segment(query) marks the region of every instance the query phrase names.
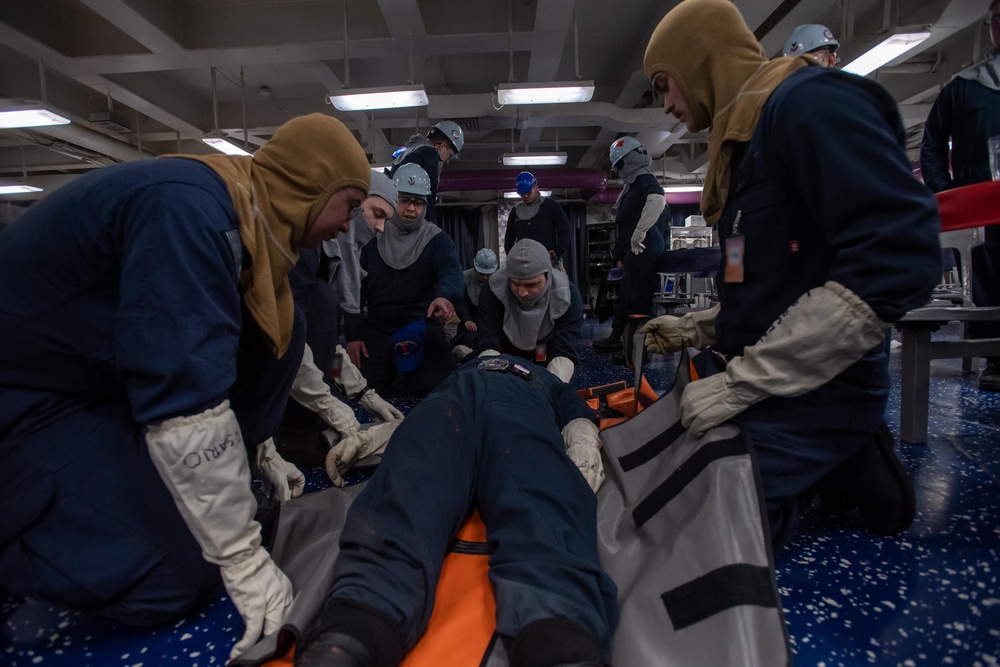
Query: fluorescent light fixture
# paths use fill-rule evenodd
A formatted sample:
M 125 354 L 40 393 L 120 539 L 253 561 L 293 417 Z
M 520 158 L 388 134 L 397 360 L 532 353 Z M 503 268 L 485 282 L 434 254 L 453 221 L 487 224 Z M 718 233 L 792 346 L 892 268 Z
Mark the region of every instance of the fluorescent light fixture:
M 567 161 L 567 156 L 565 152 L 551 152 L 547 153 L 507 153 L 503 154 L 502 159 L 503 164 L 509 166 L 523 166 L 538 165 L 542 166 L 551 165 L 565 165 Z
M 251 154 L 232 142 L 226 133 L 218 130 L 213 130 L 208 132 L 202 137 L 202 141 L 216 150 L 231 155 L 235 155 L 250 156 Z
M 16 184 L 0 184 L 0 195 L 19 194 L 44 191 L 42 188 L 29 185 L 22 183 Z
M 572 103 L 591 101 L 594 91 L 594 81 L 578 81 L 576 82 L 560 82 L 516 84 L 498 84 L 496 91 L 497 100 L 500 105 L 515 104 Z
M 428 99 L 424 86 L 418 85 L 356 89 L 346 89 L 329 95 L 330 102 L 340 111 L 357 111 L 392 108 L 402 108 L 428 105 Z
M 45 108 L 22 108 L 0 111 L 0 128 L 7 129 L 15 128 L 59 125 L 70 124 L 70 120 Z
M 700 192 L 704 189 L 702 185 L 666 185 L 662 187 L 666 193 Z
M 521 199 L 521 195 L 520 195 L 515 191 L 508 191 L 504 192 L 504 199 Z M 538 193 L 544 197 L 549 197 L 552 195 L 552 191 L 545 191 L 543 190 Z
M 842 71 L 854 73 L 860 76 L 864 76 L 892 61 L 921 43 L 932 34 L 928 31 L 921 32 L 897 33 L 892 35 L 871 49 L 842 68 Z

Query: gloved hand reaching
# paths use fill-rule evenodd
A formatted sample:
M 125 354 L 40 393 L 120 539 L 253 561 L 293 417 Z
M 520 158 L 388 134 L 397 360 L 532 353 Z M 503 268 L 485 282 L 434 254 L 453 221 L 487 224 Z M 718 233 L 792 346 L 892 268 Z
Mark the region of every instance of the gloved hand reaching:
M 656 223 L 666 204 L 663 194 L 649 194 L 646 199 L 640 218 L 630 240 L 631 250 L 636 255 L 641 254 L 645 249 L 643 242 L 649 229 Z
M 646 235 L 646 231 L 637 228 L 633 233 L 630 240 L 631 251 L 636 255 L 640 254 L 645 250 L 645 246 L 643 243 Z
M 377 419 L 386 422 L 394 420 L 401 420 L 404 416 L 401 411 L 383 399 L 372 389 L 369 390 L 363 394 L 359 400 L 359 404 L 371 415 Z
M 566 447 L 566 452 L 569 457 L 577 466 L 592 490 L 596 493 L 605 480 L 605 473 L 600 453 L 601 447 L 598 426 L 588 419 L 578 418 L 569 422 L 562 430 L 562 434 Z
M 245 623 L 244 637 L 231 650 L 230 659 L 237 657 L 256 643 L 263 632 L 264 636 L 270 635 L 280 630 L 293 600 L 291 583 L 264 549 L 258 549 L 244 560 L 222 564 L 220 571 L 225 588 Z
M 403 420 L 395 420 L 388 422 L 374 425 L 369 428 L 361 430 L 348 437 L 342 439 L 331 448 L 326 457 L 325 464 L 326 470 L 332 482 L 338 487 L 342 487 L 346 484 L 341 474 L 352 468 L 358 460 L 383 452 L 392 434 Z
M 352 408 L 334 397 L 323 379 L 323 373 L 316 367 L 311 350 L 307 345 L 290 393 L 292 398 L 305 407 L 314 412 L 344 437 L 358 430 L 360 426 Z
M 243 638 L 233 647 L 230 658 L 235 658 L 258 640 L 262 632 L 267 635 L 277 632 L 283 623 L 293 599 L 292 585 L 261 546 L 260 526 L 254 519 L 257 506 L 250 489 L 250 474 L 245 448 L 237 421 L 227 400 L 214 408 L 192 416 L 176 417 L 147 428 L 146 439 L 151 459 L 172 496 L 181 515 L 200 546 L 207 561 L 219 565 L 224 585 L 247 626 Z
M 300 496 L 303 492 L 306 480 L 304 474 L 292 464 L 285 461 L 277 451 L 272 438 L 269 438 L 257 447 L 256 464 L 264 483 L 263 488 L 265 495 L 269 496 L 274 489 L 278 501 L 282 502 Z
M 403 414 L 396 408 L 379 396 L 374 389 L 369 389 L 366 380 L 357 367 L 353 363 L 349 354 L 342 346 L 338 345 L 335 352 L 339 362 L 339 373 L 334 379 L 335 384 L 351 399 L 358 399 L 361 406 L 371 415 L 378 420 L 387 421 L 403 418 Z
M 715 342 L 715 321 L 721 306 L 717 305 L 707 310 L 691 312 L 679 317 L 668 315 L 652 318 L 638 332 L 645 334 L 644 343 L 649 352 L 666 355 L 679 351 L 688 346 L 703 349 Z
M 744 350 L 744 354 L 729 361 L 725 372 L 693 382 L 686 387 L 681 399 L 681 420 L 683 426 L 698 435 L 734 417 L 751 405 L 770 396 L 798 396 L 824 384 L 849 367 L 875 346 L 884 341 L 888 324 L 880 320 L 868 304 L 844 286 L 829 280 L 824 286 L 808 291 L 783 313 L 758 342 Z

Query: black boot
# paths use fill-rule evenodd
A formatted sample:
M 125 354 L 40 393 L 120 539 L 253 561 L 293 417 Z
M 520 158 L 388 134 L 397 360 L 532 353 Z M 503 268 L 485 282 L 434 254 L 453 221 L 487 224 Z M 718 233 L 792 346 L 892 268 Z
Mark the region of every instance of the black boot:
M 836 468 L 820 483 L 819 496 L 826 508 L 836 514 L 857 517 L 864 529 L 875 534 L 886 535 L 902 532 L 910 526 L 915 516 L 915 496 L 911 480 L 893 450 L 894 438 L 883 421 L 871 442 Z
M 295 667 L 398 667 L 405 655 L 404 638 L 401 629 L 384 614 L 366 605 L 345 600 L 329 600 L 319 618 L 298 642 L 294 662 Z
M 979 378 L 978 386 L 981 391 L 1000 392 L 1000 358 L 987 358 L 987 364 Z
M 370 663 L 368 651 L 357 639 L 342 633 L 331 631 L 324 631 L 313 637 L 303 649 L 296 652 L 294 660 L 295 667 L 369 667 Z
M 623 350 L 623 345 L 622 334 L 624 329 L 623 325 L 614 324 L 610 335 L 606 338 L 593 342 L 593 348 L 597 350 L 614 351 Z
M 595 638 L 582 626 L 564 617 L 557 616 L 532 622 L 523 627 L 515 637 L 509 654 L 511 667 L 607 667 Z

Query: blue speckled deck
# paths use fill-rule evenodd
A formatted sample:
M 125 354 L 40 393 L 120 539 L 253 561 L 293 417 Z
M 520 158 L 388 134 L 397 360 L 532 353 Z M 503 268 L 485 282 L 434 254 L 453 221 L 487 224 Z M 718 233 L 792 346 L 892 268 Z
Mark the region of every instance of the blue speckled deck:
M 803 526 L 778 564 L 777 573 L 796 664 L 800 667 L 826 667 L 860 665 L 952 665 L 963 667 L 998 664 L 1000 654 L 1000 395 L 978 392 L 975 375 L 962 373 L 960 360 L 939 360 L 932 363 L 929 443 L 925 446 L 903 445 L 899 451 L 915 482 L 918 512 L 914 525 L 901 537 L 877 537 L 847 530 L 815 508 L 804 516 Z M 242 623 L 221 586 L 216 601 L 201 613 L 167 627 L 149 631 L 138 631 L 39 602 L 0 597 L 0 665 L 6 667 L 37 665 L 56 667 L 144 667 L 224 665 L 231 647 L 242 634 Z M 579 388 L 631 377 L 629 370 L 611 361 L 611 355 L 587 349 L 572 384 Z M 676 358 L 655 357 L 646 373 L 653 387 L 662 392 L 672 382 Z M 892 363 L 894 386 L 886 421 L 898 432 L 900 360 L 896 351 Z M 326 487 L 325 473 L 319 468 L 307 470 L 307 492 Z M 610 326 L 588 321 L 585 329 L 589 340 L 605 337 Z M 393 395 L 392 400 L 406 411 L 416 402 L 411 398 Z M 956 330 L 945 328 L 943 336 L 956 336 Z

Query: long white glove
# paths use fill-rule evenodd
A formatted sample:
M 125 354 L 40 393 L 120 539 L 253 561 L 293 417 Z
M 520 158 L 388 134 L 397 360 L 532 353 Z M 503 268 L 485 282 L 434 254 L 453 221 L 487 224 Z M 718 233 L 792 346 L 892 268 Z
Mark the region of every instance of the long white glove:
M 282 502 L 301 495 L 305 486 L 305 475 L 292 464 L 285 461 L 277 451 L 272 438 L 269 438 L 257 447 L 256 464 L 264 483 L 264 493 L 269 496 L 274 489 L 277 499 Z
M 715 320 L 721 308 L 718 304 L 712 308 L 688 313 L 680 317 L 665 315 L 651 319 L 638 331 L 645 334 L 644 342 L 648 352 L 666 355 L 679 351 L 688 346 L 703 349 L 715 342 Z
M 578 418 L 569 422 L 562 430 L 562 436 L 566 445 L 566 452 L 569 457 L 577 466 L 592 490 L 596 493 L 605 480 L 605 473 L 600 452 L 601 446 L 598 426 L 588 419 Z
M 323 379 L 323 373 L 316 367 L 311 350 L 307 345 L 290 393 L 293 399 L 318 415 L 328 424 L 343 436 L 356 432 L 360 428 L 360 424 L 354 414 L 353 409 L 333 396 Z
M 560 356 L 550 360 L 547 365 L 547 370 L 556 376 L 565 383 L 569 383 L 573 376 L 575 369 L 575 365 L 570 359 Z
M 883 322 L 861 298 L 839 283 L 828 281 L 824 286 L 808 291 L 783 313 L 757 343 L 745 349 L 743 356 L 732 358 L 724 372 L 689 384 L 682 395 L 681 405 L 682 425 L 698 435 L 735 416 L 751 405 L 770 396 L 796 397 L 824 384 L 846 369 L 884 339 L 887 323 Z
M 336 486 L 342 487 L 346 484 L 341 474 L 351 468 L 360 459 L 383 452 L 390 438 L 402 420 L 396 420 L 374 425 L 369 428 L 361 430 L 341 440 L 331 448 L 326 457 L 325 466 L 329 477 Z
M 262 633 L 268 635 L 280 630 L 293 599 L 292 585 L 261 546 L 260 524 L 253 520 L 257 507 L 251 492 L 249 467 L 240 429 L 227 400 L 214 408 L 193 416 L 172 418 L 147 429 L 146 440 L 151 459 L 172 496 L 185 522 L 200 546 L 207 561 L 219 565 L 226 589 L 246 624 L 245 634 L 232 650 L 231 658 L 236 657 L 256 642 Z
M 661 194 L 652 194 L 648 195 L 638 222 L 630 241 L 632 252 L 637 255 L 642 253 L 645 249 L 645 245 L 642 243 L 649 229 L 655 224 L 665 207 L 665 197 Z
M 375 418 L 384 421 L 403 418 L 403 413 L 386 401 L 373 389 L 369 389 L 366 380 L 357 367 L 353 363 L 348 353 L 343 346 L 337 345 L 335 353 L 339 360 L 340 373 L 334 380 L 335 384 L 350 398 L 359 400 L 359 404 L 371 415 Z

